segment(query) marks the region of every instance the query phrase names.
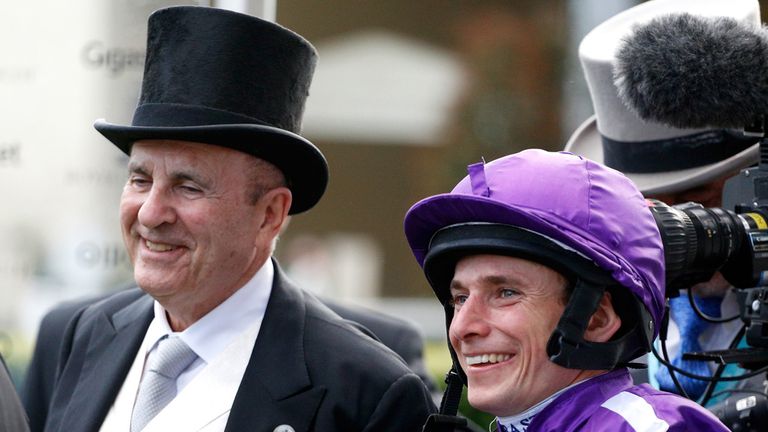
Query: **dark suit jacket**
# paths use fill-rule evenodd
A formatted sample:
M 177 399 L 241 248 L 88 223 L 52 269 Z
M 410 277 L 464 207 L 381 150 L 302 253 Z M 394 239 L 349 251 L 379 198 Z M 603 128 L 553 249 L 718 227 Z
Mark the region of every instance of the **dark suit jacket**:
M 35 348 L 27 371 L 22 397 L 23 403 L 29 416 L 31 428 L 35 432 L 43 430 L 54 388 L 59 355 L 65 329 L 72 318 L 80 315 L 79 310 L 108 297 L 101 295 L 69 301 L 58 305 L 44 316 L 40 325 Z M 433 400 L 440 395 L 436 384 L 426 369 L 423 356 L 424 345 L 423 337 L 418 328 L 404 320 L 367 308 L 343 305 L 323 297 L 321 301 L 333 311 L 359 328 L 364 332 L 371 335 L 403 358 L 411 370 L 419 376 L 433 395 Z
M 24 432 L 29 431 L 29 429 L 24 411 L 20 402 L 13 383 L 6 367 L 3 357 L 0 354 L 0 431 L 15 432 Z
M 343 305 L 326 298 L 320 298 L 322 302 L 341 317 L 351 322 L 362 330 L 381 342 L 390 349 L 403 358 L 411 370 L 419 376 L 430 391 L 435 392 L 439 390 L 434 380 L 427 370 L 424 358 L 424 337 L 416 326 L 402 319 L 364 307 Z
M 368 337 L 332 312 L 314 297 L 292 286 L 276 266 L 275 282 L 259 336 L 230 413 L 226 431 L 272 431 L 277 424 L 290 424 L 295 430 L 338 431 L 342 430 L 399 431 L 420 430 L 428 413 L 434 409 L 428 392 L 419 378 L 408 369 L 400 358 L 382 345 Z M 152 299 L 136 288 L 116 294 L 75 312 L 62 341 L 58 373 L 47 417 L 43 419 L 46 431 L 97 431 L 113 402 L 141 343 L 152 316 Z M 55 341 L 39 340 L 38 344 L 55 345 Z M 36 399 L 25 391 L 26 401 Z M 41 330 L 40 337 L 45 338 L 47 333 Z

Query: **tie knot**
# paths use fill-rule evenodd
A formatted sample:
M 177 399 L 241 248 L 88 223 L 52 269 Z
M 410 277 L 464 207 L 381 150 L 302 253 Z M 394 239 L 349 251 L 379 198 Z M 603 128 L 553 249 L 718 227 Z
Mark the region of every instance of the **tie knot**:
M 159 341 L 155 352 L 150 355 L 147 364 L 147 370 L 158 374 L 170 379 L 176 379 L 197 357 L 193 350 L 182 340 L 178 337 L 165 337 Z

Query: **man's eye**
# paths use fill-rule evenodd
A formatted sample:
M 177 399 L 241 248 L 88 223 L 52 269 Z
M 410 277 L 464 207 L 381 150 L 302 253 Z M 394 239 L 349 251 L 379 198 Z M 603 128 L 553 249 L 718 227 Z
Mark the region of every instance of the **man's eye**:
M 135 186 L 139 187 L 143 187 L 149 185 L 150 181 L 144 178 L 140 177 L 133 177 L 129 178 L 129 184 Z
M 510 289 L 501 289 L 500 292 L 500 296 L 503 298 L 510 298 L 514 297 L 518 294 L 516 290 Z
M 180 188 L 181 189 L 186 192 L 193 193 L 198 193 L 202 191 L 198 188 L 194 186 L 190 185 L 181 185 Z
M 459 307 L 465 303 L 468 297 L 467 295 L 461 294 L 457 294 L 452 297 L 450 301 L 451 307 L 452 305 L 455 309 Z

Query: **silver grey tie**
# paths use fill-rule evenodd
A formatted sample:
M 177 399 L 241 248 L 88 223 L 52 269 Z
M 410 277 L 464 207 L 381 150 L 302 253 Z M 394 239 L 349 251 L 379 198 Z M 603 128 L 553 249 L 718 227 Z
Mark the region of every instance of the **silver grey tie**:
M 132 414 L 130 432 L 136 432 L 141 431 L 147 423 L 169 403 L 176 396 L 176 378 L 198 357 L 179 337 L 165 337 L 160 340 L 156 349 L 149 355 Z

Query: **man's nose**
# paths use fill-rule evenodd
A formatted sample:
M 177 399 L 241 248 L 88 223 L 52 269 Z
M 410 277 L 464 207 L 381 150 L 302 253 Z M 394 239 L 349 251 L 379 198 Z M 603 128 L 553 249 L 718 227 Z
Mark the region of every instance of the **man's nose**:
M 482 300 L 470 295 L 461 307 L 455 311 L 451 324 L 450 329 L 451 334 L 456 338 L 463 340 L 475 336 L 484 336 L 488 335 L 490 328 L 487 319 L 488 312 L 487 307 Z
M 172 200 L 167 190 L 154 186 L 146 196 L 145 200 L 141 204 L 138 213 L 138 220 L 141 225 L 150 228 L 156 228 L 166 223 L 171 224 L 176 221 L 176 211 L 173 205 Z

